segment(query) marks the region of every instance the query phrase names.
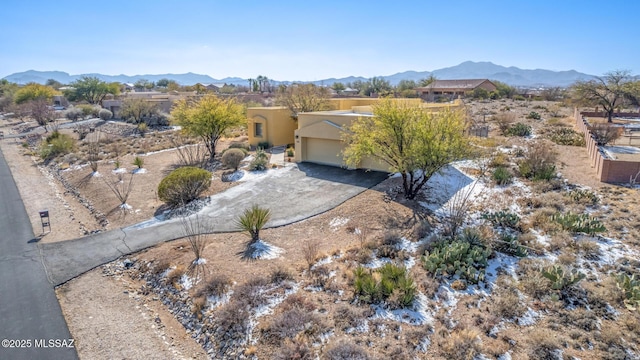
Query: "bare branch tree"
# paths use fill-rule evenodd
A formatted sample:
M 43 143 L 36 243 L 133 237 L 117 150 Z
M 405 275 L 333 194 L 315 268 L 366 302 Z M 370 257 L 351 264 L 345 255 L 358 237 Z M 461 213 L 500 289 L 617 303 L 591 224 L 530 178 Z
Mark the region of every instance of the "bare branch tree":
M 190 144 L 187 138 L 183 136 L 178 136 L 171 139 L 172 146 L 175 147 L 178 157 L 178 161 L 181 166 L 189 166 L 204 167 L 208 160 L 209 155 L 205 147 L 198 144 Z
M 457 236 L 458 232 L 464 223 L 473 204 L 472 197 L 475 188 L 479 180 L 475 180 L 472 185 L 465 189 L 460 190 L 444 205 L 444 234 L 452 239 L 453 239 Z
M 128 210 L 129 206 L 127 203 L 128 198 L 133 188 L 133 181 L 134 175 L 133 173 L 129 174 L 129 180 L 125 182 L 125 177 L 123 173 L 118 173 L 115 181 L 107 176 L 103 178 L 104 182 L 107 186 L 120 202 L 119 208 L 126 214 L 126 210 Z
M 206 275 L 207 270 L 206 265 L 206 261 L 202 256 L 207 243 L 206 242 L 206 238 L 207 226 L 206 228 L 197 214 L 190 217 L 188 216 L 182 216 L 180 219 L 184 235 L 187 239 L 191 250 L 194 255 L 194 259 L 188 266 L 187 273 L 194 276 L 197 283 L 200 275 L 202 275 L 202 280 Z
M 88 143 L 88 159 L 91 170 L 92 169 L 93 173 L 96 173 L 98 169 L 98 165 L 100 148 L 100 137 L 99 132 L 95 140 Z

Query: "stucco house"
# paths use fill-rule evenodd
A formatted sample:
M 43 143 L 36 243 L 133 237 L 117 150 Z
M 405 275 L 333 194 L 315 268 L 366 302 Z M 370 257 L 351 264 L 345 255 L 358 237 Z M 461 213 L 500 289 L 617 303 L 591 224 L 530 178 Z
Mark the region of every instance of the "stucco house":
M 309 162 L 342 167 L 346 166 L 342 153 L 346 145 L 342 140 L 342 133 L 356 118 L 373 116 L 373 106 L 379 99 L 372 98 L 351 98 L 349 99 L 331 99 L 331 107 L 334 110 L 299 113 L 297 121 L 291 118 L 291 112 L 285 107 L 263 107 L 249 108 L 247 112 L 250 145 L 256 146 L 261 142 L 267 142 L 272 146 L 293 144 L 295 148 L 295 162 Z M 395 99 L 411 105 L 419 106 L 431 111 L 437 111 L 447 108 L 459 108 L 463 106 L 461 101 L 444 104 L 431 104 L 425 103 L 420 99 Z M 365 158 L 355 167 L 359 168 L 384 171 L 388 171 L 388 166 L 372 158 Z
M 436 80 L 426 87 L 421 87 L 415 88 L 420 98 L 432 100 L 442 96 L 457 97 L 463 96 L 467 92 L 473 91 L 476 89 L 481 88 L 489 92 L 497 90 L 496 84 L 487 79 L 462 79 L 458 80 Z

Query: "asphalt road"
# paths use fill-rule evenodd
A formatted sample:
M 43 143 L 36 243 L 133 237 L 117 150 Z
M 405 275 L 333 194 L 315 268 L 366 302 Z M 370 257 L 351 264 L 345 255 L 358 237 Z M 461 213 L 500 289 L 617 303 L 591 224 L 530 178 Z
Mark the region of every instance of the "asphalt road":
M 0 322 L 0 359 L 78 359 L 77 355 L 74 347 L 66 347 L 71 337 L 52 285 L 49 281 L 36 243 L 31 241 L 34 237 L 31 225 L 18 191 L 3 155 L 0 149 Z

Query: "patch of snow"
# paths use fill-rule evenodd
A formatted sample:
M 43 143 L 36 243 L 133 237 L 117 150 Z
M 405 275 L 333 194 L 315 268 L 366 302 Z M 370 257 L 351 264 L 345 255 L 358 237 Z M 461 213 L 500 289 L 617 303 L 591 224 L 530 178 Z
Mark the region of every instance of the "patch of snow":
M 238 170 L 230 174 L 222 176 L 222 180 L 226 182 L 235 182 L 241 180 L 244 176 L 246 172 L 243 170 Z
M 378 258 L 376 257 L 370 262 L 366 264 L 363 264 L 363 267 L 373 269 L 379 268 L 388 263 L 390 263 L 393 261 L 389 258 Z
M 132 209 L 132 205 L 131 207 L 129 204 L 123 203 L 125 204 L 122 204 L 118 207 L 124 210 L 128 210 Z
M 512 360 L 512 358 L 510 352 L 506 352 L 498 357 L 497 360 Z
M 407 269 L 409 269 L 413 267 L 416 263 L 415 257 L 409 257 L 409 258 L 403 261 L 403 266 Z
M 433 323 L 433 317 L 428 310 L 428 299 L 423 293 L 418 292 L 410 309 L 402 309 L 390 310 L 378 305 L 372 305 L 373 310 L 375 311 L 374 318 L 387 319 L 403 323 L 414 325 L 424 325 L 428 323 Z
M 100 177 L 102 176 L 97 170 L 96 172 L 92 172 L 91 176 L 94 177 Z
M 368 320 L 364 320 L 359 324 L 355 327 L 350 327 L 344 330 L 346 334 L 359 333 L 368 333 L 369 331 L 369 322 Z
M 400 251 L 405 251 L 411 253 L 415 253 L 418 248 L 418 244 L 419 243 L 410 241 L 404 237 L 402 237 L 400 243 L 399 241 L 396 245 L 396 249 Z
M 210 309 L 214 309 L 220 306 L 221 305 L 228 303 L 233 293 L 233 289 L 219 296 L 208 296 L 207 299 L 208 304 L 209 302 Z
M 126 173 L 127 171 L 127 169 L 125 168 L 118 168 L 113 170 L 112 169 L 112 173 L 116 174 L 121 173 Z
M 517 320 L 517 324 L 520 326 L 531 326 L 535 324 L 540 316 L 540 314 L 529 307 L 526 312 L 520 317 Z
M 422 339 L 418 345 L 417 344 L 416 350 L 419 351 L 426 354 L 431 344 L 430 338 L 426 337 Z
M 284 251 L 284 250 L 268 243 L 262 240 L 258 240 L 249 246 L 250 252 L 250 259 L 274 259 L 279 257 Z
M 147 173 L 147 169 L 143 168 L 137 168 L 132 171 L 133 174 L 143 174 Z
M 338 217 L 333 218 L 330 222 L 329 225 L 333 230 L 333 231 L 337 231 L 339 227 L 346 225 L 349 221 L 349 219 L 347 218 L 338 216 Z
M 332 263 L 333 259 L 331 256 L 327 256 L 317 261 L 311 268 L 311 270 L 314 270 L 316 267 Z
M 185 290 L 189 290 L 193 285 L 193 279 L 190 278 L 187 274 L 183 274 L 180 279 L 179 282 L 179 283 L 182 287 Z
M 193 264 L 196 265 L 203 265 L 207 263 L 207 260 L 203 258 L 199 258 L 195 260 L 194 260 Z

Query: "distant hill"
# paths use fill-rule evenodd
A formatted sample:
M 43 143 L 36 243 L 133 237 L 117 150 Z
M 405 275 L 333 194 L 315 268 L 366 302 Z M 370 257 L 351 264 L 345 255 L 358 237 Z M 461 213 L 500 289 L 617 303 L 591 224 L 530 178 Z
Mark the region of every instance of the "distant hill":
M 431 71 L 408 71 L 386 76 L 380 76 L 394 85 L 403 79 L 417 81 L 432 75 L 439 79 L 471 79 L 486 78 L 503 82 L 513 86 L 530 87 L 566 87 L 578 80 L 589 80 L 595 76 L 578 72 L 574 70 L 564 71 L 555 71 L 540 69 L 530 70 L 513 67 L 506 67 L 488 62 L 477 62 L 467 61 L 455 66 Z M 16 73 L 6 76 L 7 80 L 21 84 L 31 82 L 44 83 L 49 79 L 54 79 L 64 84 L 68 84 L 84 76 L 94 76 L 104 81 L 112 82 L 133 83 L 141 79 L 155 81 L 165 78 L 174 80 L 183 85 L 192 85 L 198 83 L 223 83 L 241 85 L 248 85 L 248 80 L 236 77 L 229 77 L 221 79 L 215 79 L 207 75 L 191 73 L 181 74 L 175 74 L 117 75 L 87 74 L 71 75 L 65 72 L 57 71 L 42 71 L 30 70 L 24 72 Z M 351 76 L 344 78 L 331 78 L 312 82 L 319 85 L 331 85 L 336 82 L 343 83 L 368 80 L 367 78 Z M 274 85 L 282 83 L 290 83 L 296 81 L 279 81 L 275 80 Z

